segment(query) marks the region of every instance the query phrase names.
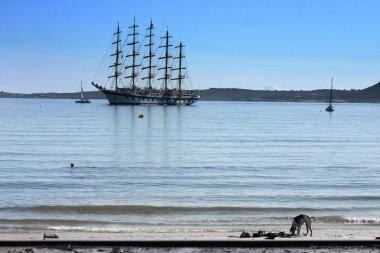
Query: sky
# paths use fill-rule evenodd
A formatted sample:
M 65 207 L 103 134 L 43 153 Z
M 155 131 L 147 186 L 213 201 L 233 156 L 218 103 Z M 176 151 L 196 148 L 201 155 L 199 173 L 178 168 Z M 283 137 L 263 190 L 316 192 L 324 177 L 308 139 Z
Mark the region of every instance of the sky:
M 40 92 L 79 92 L 81 80 L 85 90 L 96 90 L 91 85 L 109 45 L 118 21 L 125 35 L 135 16 L 142 35 L 152 18 L 156 28 L 155 34 L 162 37 L 167 28 L 177 41 L 182 41 L 186 46 L 186 59 L 193 86 L 200 89 L 215 88 L 271 89 L 286 90 L 306 90 L 329 88 L 331 77 L 334 76 L 334 87 L 338 89 L 363 89 L 380 81 L 380 20 L 378 16 L 380 9 L 380 0 L 202 0 L 181 1 L 175 0 L 146 0 L 142 1 L 112 0 L 0 0 L 0 91 L 25 93 Z

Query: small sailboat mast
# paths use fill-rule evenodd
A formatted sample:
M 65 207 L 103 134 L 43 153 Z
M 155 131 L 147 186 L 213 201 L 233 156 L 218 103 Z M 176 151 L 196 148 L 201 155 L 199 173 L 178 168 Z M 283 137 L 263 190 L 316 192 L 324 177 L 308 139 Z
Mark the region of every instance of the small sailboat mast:
M 159 57 L 159 59 L 165 59 L 165 65 L 163 68 L 159 68 L 159 70 L 162 69 L 164 69 L 164 75 L 163 77 L 158 79 L 159 80 L 164 80 L 164 94 L 166 94 L 168 89 L 168 82 L 170 79 L 169 69 L 171 69 L 171 67 L 169 67 L 169 58 L 171 58 L 173 57 L 169 55 L 169 47 L 173 46 L 169 44 L 169 38 L 171 38 L 171 36 L 169 36 L 169 33 L 167 29 L 166 36 L 160 38 L 165 39 L 166 42 L 164 46 L 160 46 L 160 48 L 165 48 L 165 56 L 163 57 Z
M 332 76 L 331 83 L 330 93 L 329 102 L 330 107 L 332 104 L 332 97 L 333 83 L 333 78 Z
M 186 56 L 183 56 L 182 49 L 184 46 L 181 41 L 181 43 L 175 48 L 179 48 L 179 53 L 178 57 L 174 57 L 174 59 L 178 59 L 179 63 L 178 64 L 178 68 L 174 68 L 173 70 L 178 70 L 178 75 L 177 77 L 172 79 L 173 80 L 178 80 L 178 97 L 181 97 L 182 95 L 182 81 L 185 77 L 186 76 L 182 75 L 182 70 L 187 68 L 182 66 L 182 59 Z
M 84 98 L 83 90 L 82 85 L 82 80 L 81 82 L 81 90 L 80 99 L 83 100 Z
M 143 67 L 142 70 L 147 69 L 148 69 L 148 74 L 147 76 L 142 78 L 142 80 L 148 79 L 148 84 L 149 92 L 152 88 L 152 80 L 154 77 L 154 75 L 152 71 L 155 66 L 152 65 L 152 61 L 155 54 L 153 54 L 153 44 L 154 46 L 153 39 L 153 30 L 154 28 L 152 20 L 149 28 L 146 29 L 149 30 L 149 35 L 145 36 L 145 37 L 149 37 L 149 43 L 147 44 L 145 44 L 145 46 L 149 46 L 149 54 L 143 57 L 144 59 L 148 58 L 149 60 L 149 64 L 147 67 Z
M 136 64 L 136 56 L 140 55 L 139 54 L 136 49 L 136 44 L 140 43 L 137 41 L 136 40 L 136 35 L 140 34 L 136 32 L 136 28 L 138 27 L 135 22 L 135 16 L 133 25 L 128 28 L 132 28 L 132 33 L 130 34 L 128 34 L 128 36 L 132 36 L 132 42 L 126 44 L 129 46 L 132 46 L 132 52 L 131 54 L 126 56 L 128 59 L 128 57 L 132 57 L 132 65 L 128 66 L 125 67 L 125 69 L 131 68 L 131 75 L 124 78 L 131 78 L 132 82 L 132 89 L 135 89 L 136 87 L 136 77 L 138 76 L 138 72 L 136 71 L 136 67 L 140 66 L 140 64 Z
M 333 83 L 333 76 L 331 80 L 331 85 L 329 99 L 329 105 L 326 109 L 326 111 L 331 112 L 335 111 L 334 110 L 334 108 L 332 104 L 332 99 Z

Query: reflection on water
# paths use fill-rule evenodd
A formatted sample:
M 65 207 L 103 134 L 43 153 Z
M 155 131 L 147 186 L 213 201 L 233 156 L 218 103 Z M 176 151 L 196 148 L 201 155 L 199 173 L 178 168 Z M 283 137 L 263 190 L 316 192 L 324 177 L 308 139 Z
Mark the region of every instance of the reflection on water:
M 133 106 L 110 106 L 112 114 L 111 129 L 112 141 L 109 145 L 113 148 L 113 160 L 118 161 L 123 161 L 130 163 L 154 161 L 169 167 L 168 161 L 175 161 L 181 164 L 182 156 L 182 147 L 183 143 L 182 134 L 182 124 L 183 118 L 181 112 L 184 110 L 182 106 L 153 106 L 149 105 Z M 143 119 L 138 118 L 139 114 L 145 114 Z

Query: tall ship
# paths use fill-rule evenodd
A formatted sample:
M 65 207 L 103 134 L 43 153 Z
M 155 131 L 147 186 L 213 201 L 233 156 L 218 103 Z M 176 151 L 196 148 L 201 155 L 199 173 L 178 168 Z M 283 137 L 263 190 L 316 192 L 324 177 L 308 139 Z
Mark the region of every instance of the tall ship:
M 121 35 L 121 31 L 118 24 L 114 34 L 113 49 L 110 55 L 113 60 L 109 66 L 105 66 L 109 71 L 106 79 L 101 82 L 92 82 L 92 85 L 105 94 L 108 100 L 111 105 L 137 105 L 146 104 L 169 105 L 191 105 L 198 101 L 200 97 L 198 90 L 189 89 L 185 85 L 185 81 L 189 79 L 186 64 L 184 52 L 184 44 L 181 42 L 173 48 L 177 51 L 174 57 L 172 55 L 173 46 L 171 43 L 171 37 L 168 30 L 162 38 L 159 46 L 155 47 L 154 38 L 154 26 L 152 21 L 151 21 L 141 46 L 138 40 L 138 35 L 137 26 L 134 18 L 133 25 L 129 27 L 130 31 L 126 40 L 122 42 Z M 145 53 L 140 56 L 141 49 L 144 49 Z M 160 50 L 161 55 L 156 57 Z

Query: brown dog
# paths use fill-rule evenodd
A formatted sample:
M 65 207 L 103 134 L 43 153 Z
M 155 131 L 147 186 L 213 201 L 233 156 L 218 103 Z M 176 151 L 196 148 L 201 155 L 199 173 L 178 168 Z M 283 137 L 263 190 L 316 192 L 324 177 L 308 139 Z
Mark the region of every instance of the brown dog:
M 294 235 L 295 235 L 295 231 L 297 230 L 297 236 L 299 236 L 301 227 L 305 222 L 306 224 L 307 233 L 303 235 L 305 235 L 305 237 L 308 233 L 310 228 L 310 236 L 312 236 L 311 221 L 311 217 L 307 215 L 301 214 L 298 216 L 294 217 L 290 230 L 291 234 Z

